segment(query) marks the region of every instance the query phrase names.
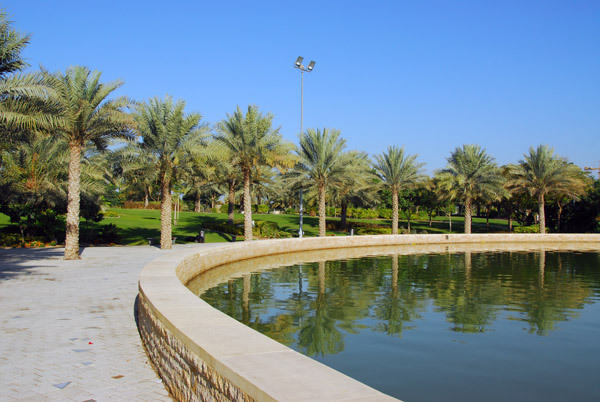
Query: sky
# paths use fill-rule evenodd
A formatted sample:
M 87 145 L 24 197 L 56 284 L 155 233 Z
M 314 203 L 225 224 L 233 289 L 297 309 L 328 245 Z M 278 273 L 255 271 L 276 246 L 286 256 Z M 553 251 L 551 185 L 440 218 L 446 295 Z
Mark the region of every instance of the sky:
M 417 154 L 428 174 L 444 167 L 451 152 L 464 144 L 480 144 L 500 165 L 518 162 L 531 146 L 546 145 L 579 166 L 600 166 L 600 0 L 529 0 L 317 1 L 223 1 L 5 0 L 0 2 L 20 32 L 32 34 L 24 55 L 34 71 L 41 65 L 51 71 L 63 71 L 71 65 L 82 65 L 101 72 L 104 83 L 119 79 L 125 82 L 115 95 L 126 95 L 138 101 L 169 95 L 186 102 L 186 112 L 198 112 L 211 127 L 236 109 L 256 104 L 263 113 L 271 113 L 284 138 L 297 144 L 300 131 L 301 73 L 292 66 L 298 56 L 317 62 L 313 72 L 304 74 L 304 128 L 336 128 L 347 142 L 347 149 L 365 151 L 372 156 L 383 152 L 391 145 L 404 146 L 408 154 Z

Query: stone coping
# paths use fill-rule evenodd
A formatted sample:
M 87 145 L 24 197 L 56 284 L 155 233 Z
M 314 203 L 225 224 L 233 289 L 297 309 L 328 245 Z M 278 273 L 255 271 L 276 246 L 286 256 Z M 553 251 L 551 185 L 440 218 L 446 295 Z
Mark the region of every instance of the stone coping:
M 420 252 L 473 251 L 528 248 L 533 243 L 547 246 L 549 250 L 572 249 L 600 250 L 600 234 L 501 234 L 443 235 L 386 235 L 266 240 L 236 243 L 208 248 L 191 247 L 157 259 L 145 266 L 140 275 L 139 286 L 140 294 L 152 316 L 191 353 L 252 399 L 262 401 L 382 401 L 395 399 L 303 355 L 255 331 L 212 307 L 183 286 L 194 278 L 214 268 L 240 261 L 239 270 L 230 268 L 227 275 L 240 274 L 259 268 L 250 259 L 259 257 L 309 251 L 317 254 L 307 258 L 314 260 L 327 259 L 327 250 L 344 248 L 353 255 L 375 253 L 368 248 L 401 245 L 400 252 Z M 164 362 L 155 362 L 159 371 Z M 432 245 L 433 249 L 423 247 Z

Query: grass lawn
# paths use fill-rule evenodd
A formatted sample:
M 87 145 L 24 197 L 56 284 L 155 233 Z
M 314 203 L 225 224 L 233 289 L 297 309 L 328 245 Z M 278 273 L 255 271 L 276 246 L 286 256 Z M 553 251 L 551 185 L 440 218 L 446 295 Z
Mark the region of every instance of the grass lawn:
M 80 227 L 80 240 L 82 244 L 89 243 L 101 225 L 113 224 L 117 226 L 121 239 L 120 243 L 126 245 L 139 245 L 148 244 L 148 238 L 155 238 L 154 244 L 158 243 L 160 236 L 160 210 L 128 209 L 116 209 L 110 209 L 118 214 L 119 218 L 105 218 L 102 222 L 89 224 L 82 219 Z M 173 226 L 173 236 L 177 238 L 177 243 L 185 243 L 187 237 L 195 237 L 203 227 L 203 223 L 212 222 L 224 222 L 228 219 L 226 214 L 214 213 L 181 212 L 179 221 L 177 226 Z M 298 232 L 298 215 L 253 214 L 253 220 L 258 221 L 271 221 L 277 223 L 280 228 L 291 232 Z M 430 233 L 450 233 L 448 229 L 448 220 L 444 217 L 436 217 L 430 227 L 428 222 L 418 221 L 411 221 L 411 228 L 419 232 L 426 231 Z M 507 232 L 507 220 L 491 219 L 488 231 L 485 218 L 473 218 L 472 231 L 476 233 L 499 232 Z M 318 236 L 318 218 L 304 215 L 304 226 L 305 236 Z M 205 230 L 205 237 L 207 242 L 232 242 L 232 235 Z M 464 233 L 464 219 L 460 217 L 452 217 L 452 233 Z M 356 221 L 381 224 L 391 226 L 391 220 L 370 220 L 366 219 L 358 220 L 348 219 L 349 222 Z M 11 225 L 6 215 L 0 214 L 0 227 Z M 348 235 L 342 231 L 328 231 L 327 235 Z M 407 228 L 406 221 L 399 221 L 399 228 Z M 243 220 L 243 214 L 235 214 L 236 220 Z M 340 219 L 332 217 L 327 221 L 335 221 Z M 236 240 L 244 240 L 239 236 Z

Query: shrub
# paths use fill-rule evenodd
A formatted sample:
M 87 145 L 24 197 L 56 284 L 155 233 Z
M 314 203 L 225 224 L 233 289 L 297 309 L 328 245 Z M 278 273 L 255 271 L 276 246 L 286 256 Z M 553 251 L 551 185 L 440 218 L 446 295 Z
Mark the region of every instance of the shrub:
M 515 227 L 514 230 L 515 233 L 539 233 L 539 225 L 532 225 L 530 226 L 523 226 Z M 550 228 L 546 228 L 546 232 L 548 232 Z
M 384 219 L 391 219 L 393 214 L 393 209 L 381 208 L 377 210 L 378 216 L 379 218 Z
M 252 212 L 255 213 L 269 213 L 269 209 L 268 205 L 263 204 L 257 205 L 256 204 L 252 206 Z
M 115 211 L 105 211 L 103 214 L 104 218 L 119 218 L 119 216 L 117 212 Z
M 297 211 L 293 208 L 287 208 L 285 211 L 286 214 L 297 214 Z
M 390 234 L 391 232 L 391 228 L 366 227 L 360 227 L 355 229 L 355 234 L 360 235 L 371 235 L 386 234 Z
M 118 234 L 118 227 L 112 223 L 110 224 L 101 226 L 99 232 L 99 240 L 103 243 L 119 243 L 120 237 Z
M 18 244 L 21 242 L 21 238 L 19 234 L 15 233 L 0 233 L 0 246 L 6 247 L 10 247 Z
M 257 221 L 253 229 L 253 234 L 254 234 L 263 238 L 285 238 L 292 237 L 292 234 L 286 231 L 281 230 L 276 222 L 266 221 Z

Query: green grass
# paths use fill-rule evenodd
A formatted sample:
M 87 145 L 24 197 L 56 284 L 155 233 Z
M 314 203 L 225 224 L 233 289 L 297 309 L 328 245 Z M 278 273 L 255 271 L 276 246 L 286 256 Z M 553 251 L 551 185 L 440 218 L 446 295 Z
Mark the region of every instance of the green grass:
M 139 245 L 148 244 L 148 238 L 155 238 L 154 245 L 160 239 L 160 210 L 128 209 L 110 209 L 118 214 L 119 218 L 106 218 L 99 223 L 88 223 L 82 219 L 80 227 L 80 240 L 82 244 L 89 243 L 102 225 L 112 224 L 116 225 L 121 239 L 120 243 L 126 245 Z M 212 222 L 226 222 L 228 214 L 214 213 L 181 212 L 178 225 L 173 226 L 173 236 L 177 238 L 177 243 L 185 243 L 187 237 L 195 237 L 203 227 L 203 223 Z M 258 221 L 271 221 L 277 223 L 281 229 L 295 233 L 298 231 L 298 215 L 253 214 L 253 220 Z M 436 217 L 430 227 L 428 222 L 418 221 L 411 221 L 411 228 L 421 232 L 425 230 L 429 233 L 449 233 L 447 219 L 443 217 Z M 318 236 L 318 218 L 304 215 L 304 228 L 305 236 Z M 205 230 L 205 237 L 207 242 L 232 242 L 232 235 Z M 489 232 L 507 232 L 507 225 L 506 220 L 496 219 L 490 219 Z M 473 218 L 472 231 L 476 233 L 484 233 L 488 232 L 485 222 L 485 218 Z M 452 233 L 464 233 L 464 219 L 460 217 L 452 217 Z M 387 219 L 370 220 L 366 219 L 348 219 L 349 223 L 353 221 L 382 224 L 391 227 L 391 220 Z M 0 214 L 0 227 L 11 225 L 6 215 Z M 342 231 L 328 231 L 327 235 L 348 235 Z M 399 228 L 407 228 L 406 221 L 400 221 Z M 236 220 L 243 220 L 243 214 L 235 214 Z M 328 218 L 329 222 L 339 220 L 339 218 Z M 237 240 L 243 240 L 238 236 Z

